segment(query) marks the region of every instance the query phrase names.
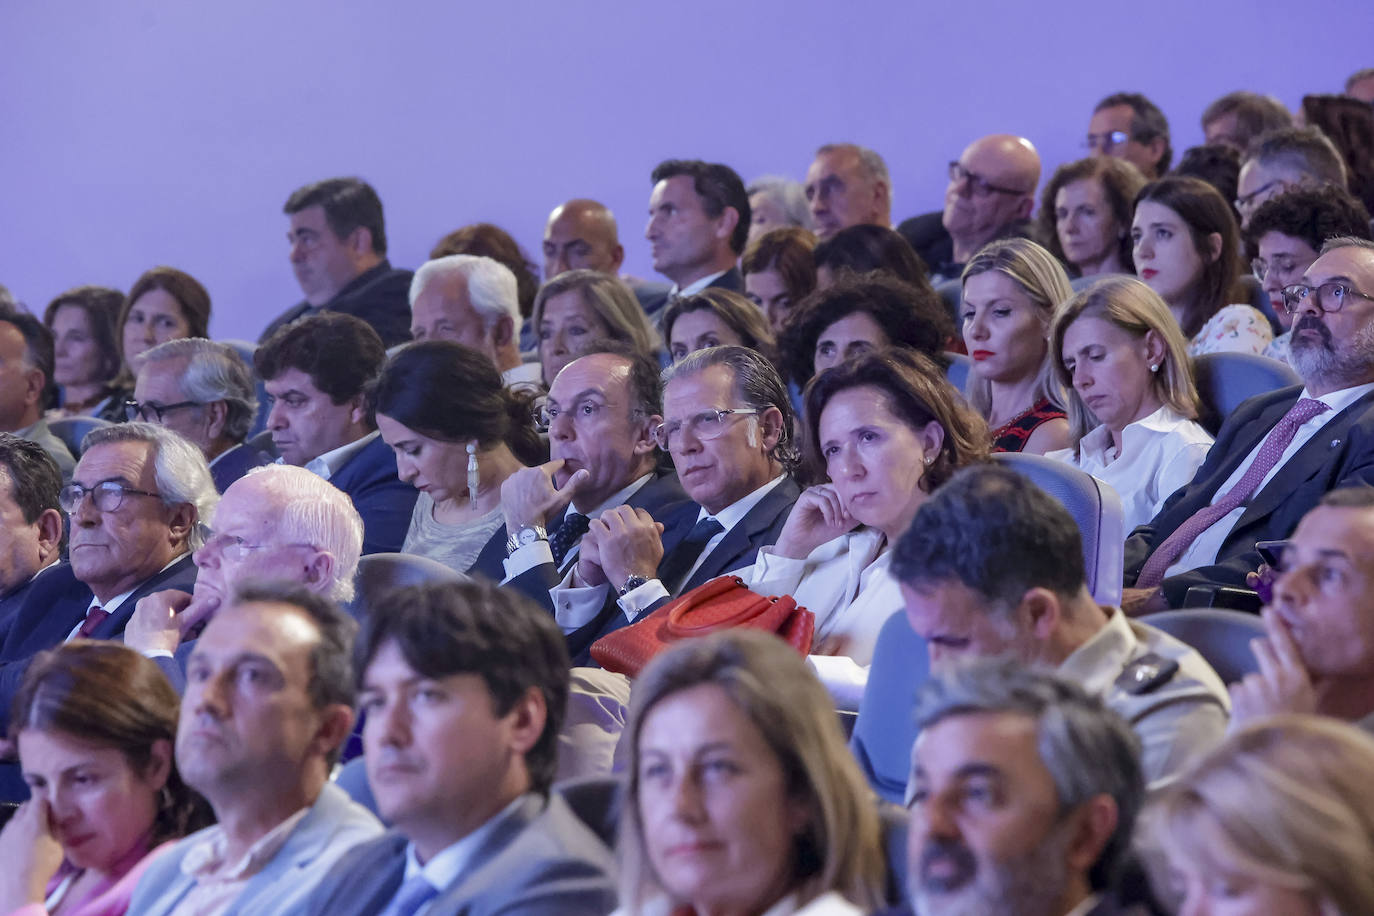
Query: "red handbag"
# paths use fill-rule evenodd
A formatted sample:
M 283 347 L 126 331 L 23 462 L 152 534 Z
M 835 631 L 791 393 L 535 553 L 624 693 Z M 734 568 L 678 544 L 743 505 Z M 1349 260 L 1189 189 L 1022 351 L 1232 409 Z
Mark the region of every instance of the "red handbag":
M 813 614 L 789 596 L 765 597 L 752 592 L 738 576 L 724 575 L 711 580 L 673 600 L 636 623 L 615 631 L 596 641 L 590 651 L 593 659 L 605 669 L 633 677 L 658 653 L 673 642 L 737 627 L 755 628 L 775 633 L 804 655 L 809 654 L 814 634 L 815 619 Z

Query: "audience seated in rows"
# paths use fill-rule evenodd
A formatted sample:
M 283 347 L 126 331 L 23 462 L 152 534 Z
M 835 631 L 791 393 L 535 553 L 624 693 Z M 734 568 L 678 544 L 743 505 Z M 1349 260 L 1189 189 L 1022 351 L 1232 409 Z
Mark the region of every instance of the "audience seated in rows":
M 776 336 L 780 336 L 795 307 L 815 289 L 817 284 L 816 267 L 813 255 L 816 240 L 807 230 L 793 227 L 769 231 L 753 240 L 742 256 L 741 267 L 747 297 L 763 312 Z
M 816 237 L 823 242 L 830 239 L 839 231 L 853 226 L 868 225 L 891 229 L 891 181 L 886 164 L 880 155 L 872 150 L 850 143 L 824 144 L 817 151 L 806 173 L 804 191 Z
M 50 418 L 99 415 L 122 406 L 123 391 L 119 390 L 118 404 L 114 381 L 122 368 L 122 357 L 114 328 L 125 298 L 117 289 L 84 284 L 61 293 L 49 303 L 43 314 L 44 323 L 53 333 L 55 354 L 53 380 L 59 387 L 59 404 L 48 413 Z
M 1118 273 L 1135 274 L 1131 230 L 1135 198 L 1147 182 L 1136 168 L 1124 159 L 1095 156 L 1062 165 L 1056 170 L 1042 192 L 1036 232 L 1050 252 L 1063 263 L 1072 276 L 1081 277 Z
M 1131 232 L 1136 275 L 1165 300 L 1188 341 L 1189 356 L 1218 352 L 1247 352 L 1261 355 L 1272 339 L 1272 331 L 1265 316 L 1248 304 L 1227 301 L 1237 292 L 1240 241 L 1237 226 L 1226 200 L 1211 186 L 1196 178 L 1170 176 L 1147 184 L 1137 195 Z
M 1070 447 L 1049 456 L 1069 462 L 1112 486 L 1121 497 L 1127 533 L 1152 520 L 1172 493 L 1192 480 L 1212 446 L 1213 438 L 1196 422 L 1200 405 L 1184 338 L 1163 300 L 1146 285 L 1130 277 L 1113 277 L 1099 281 L 1061 304 L 1051 327 L 1050 344 L 1054 370 L 1061 385 L 1069 392 L 1067 404 L 1071 435 Z
M 1305 272 L 1301 283 L 1286 290 L 1285 304 L 1296 316 L 1289 358 L 1305 384 L 1302 390 L 1287 389 L 1252 398 L 1223 422 L 1215 444 L 1193 481 L 1170 497 L 1157 515 L 1130 535 L 1125 547 L 1126 594 L 1122 601 L 1133 614 L 1183 605 L 1189 587 L 1240 586 L 1262 564 L 1254 543 L 1288 536 L 1305 513 L 1330 489 L 1371 483 L 1369 425 L 1374 419 L 1374 356 L 1364 344 L 1374 325 L 1374 242 L 1340 237 L 1326 241 L 1321 256 Z
M 695 160 L 667 160 L 656 166 L 651 175 L 653 187 L 649 202 L 649 220 L 644 234 L 650 243 L 654 269 L 673 283 L 659 301 L 643 303 L 644 312 L 654 318 L 671 299 L 695 293 L 712 286 L 743 293 L 743 281 L 735 262 L 746 247 L 751 215 L 749 199 L 739 175 L 726 165 Z
M 895 547 L 891 569 L 913 631 L 928 643 L 932 668 L 936 674 L 962 659 L 1007 656 L 1022 664 L 1042 666 L 1082 686 L 1125 719 L 1140 739 L 1145 778 L 1158 784 L 1222 738 L 1228 718 L 1229 705 L 1224 683 L 1196 650 L 1154 628 L 1128 618 L 1118 609 L 1097 605 L 1087 588 L 1078 526 L 1061 504 L 1011 469 L 994 465 L 967 469 L 951 478 L 927 500 Z
M 869 224 L 862 224 L 842 229 L 817 244 L 813 256 L 818 288 L 827 288 L 846 272 L 860 274 L 881 270 L 904 282 L 919 286 L 929 284 L 926 266 L 904 237 L 888 227 Z
M 1158 107 L 1144 95 L 1138 93 L 1120 92 L 1107 96 L 1097 104 L 1090 119 L 1084 146 L 1094 155 L 1121 158 L 1135 166 L 1146 179 L 1153 180 L 1162 177 L 1168 172 L 1173 156 L 1168 121 Z
M 500 488 L 515 471 L 547 462 L 547 449 L 534 428 L 534 400 L 526 393 L 509 389 L 484 353 L 448 340 L 432 339 L 407 345 L 389 360 L 370 399 L 380 434 L 394 452 L 399 478 L 419 491 L 401 552 L 431 557 L 461 573 L 473 571 L 500 581 L 505 544 L 492 538 L 503 523 Z
M 70 479 L 76 459 L 67 447 L 49 428 L 44 416 L 51 395 L 54 363 L 53 335 L 35 316 L 18 309 L 0 306 L 0 431 L 14 434 L 37 443 L 53 458 L 65 479 Z
M 367 403 L 369 387 L 384 365 L 385 350 L 375 331 L 361 319 L 333 309 L 285 324 L 262 343 L 255 352 L 255 368 L 265 384 L 271 407 L 266 421 L 274 446 L 284 463 L 306 467 L 348 494 L 364 521 L 364 554 L 401 550 L 417 495 L 414 489 L 398 479 L 394 454 L 377 432 Z
M 190 655 L 174 757 L 185 782 L 209 801 L 217 823 L 182 840 L 144 871 L 128 910 L 141 916 L 169 916 L 188 912 L 303 913 L 305 901 L 339 858 L 350 848 L 383 832 L 376 818 L 328 781 L 329 771 L 353 726 L 355 687 L 350 656 L 356 624 L 327 599 L 297 586 L 243 586 L 219 608 Z
M 64 530 L 64 520 L 60 510 L 61 474 L 51 456 L 36 443 L 7 433 L 0 433 L 0 643 L 2 647 L 16 617 L 40 574 L 52 568 L 60 561 Z
M 1368 208 L 1374 208 L 1374 108 L 1345 96 L 1330 94 L 1304 95 L 1296 118 L 1306 126 L 1319 129 L 1340 153 L 1346 168 L 1347 189 Z
M 1331 185 L 1347 189 L 1346 167 L 1340 153 L 1328 138 L 1317 129 L 1296 127 L 1268 132 L 1255 140 L 1246 151 L 1239 178 L 1235 206 L 1242 219 L 1242 228 L 1248 228 L 1249 222 L 1257 207 L 1274 196 L 1294 188 Z
M 907 802 L 910 813 L 907 887 L 916 916 L 954 916 L 977 913 L 1004 916 L 1106 916 L 1143 913 L 1122 895 L 1119 880 L 1145 796 L 1139 741 L 1121 715 L 1072 679 L 989 661 L 959 665 L 927 683 L 917 697 L 916 716 L 920 731 L 913 748 Z
M 611 341 L 620 341 L 637 351 L 649 354 L 658 348 L 659 336 L 628 287 L 615 277 L 604 272 L 587 269 L 575 269 L 563 273 L 543 286 L 536 297 L 533 315 L 538 341 L 538 352 L 544 386 L 550 386 L 565 366 L 595 346 Z
M 1292 127 L 1293 119 L 1286 107 L 1274 97 L 1243 90 L 1228 93 L 1215 100 L 1205 108 L 1201 117 L 1201 125 L 1207 144 L 1219 143 L 1228 145 L 1243 154 L 1255 138 L 1270 131 Z
M 746 185 L 746 192 L 749 197 L 751 212 L 750 228 L 747 242 L 750 246 L 762 235 L 776 229 L 795 228 L 811 233 L 812 219 L 803 184 L 795 180 L 775 175 L 766 175 L 755 179 Z
M 1266 356 L 1288 362 L 1293 316 L 1283 305 L 1283 289 L 1300 282 L 1303 274 L 1316 258 L 1323 243 L 1332 237 L 1343 236 L 1371 239 L 1371 226 L 1368 212 L 1361 203 L 1339 187 L 1326 185 L 1319 187 L 1298 187 L 1270 198 L 1254 210 L 1245 232 L 1245 239 L 1254 274 L 1269 297 L 1272 309 L 1284 331 L 1265 350 Z
M 411 271 L 394 269 L 387 259 L 387 241 L 382 203 L 373 187 L 358 178 L 331 178 L 304 186 L 291 193 L 282 210 L 290 218 L 287 236 L 291 266 L 305 299 L 269 322 L 259 339 L 263 344 L 288 323 L 326 311 L 341 312 L 358 318 L 369 324 L 387 348 L 408 340 L 411 325 L 407 295 L 412 279 Z
M 571 270 L 594 270 L 614 277 L 619 275 L 625 252 L 619 241 L 615 217 L 609 209 L 597 201 L 585 199 L 572 199 L 554 208 L 545 225 L 542 247 L 545 283 Z M 669 285 L 624 278 L 644 310 L 657 303 L 668 293 Z M 538 321 L 531 321 L 538 343 Z
M 824 691 L 791 648 L 771 634 L 739 630 L 685 642 L 662 653 L 637 680 L 626 735 L 631 757 L 619 831 L 621 907 L 616 916 L 664 916 L 671 913 L 785 913 L 794 916 L 854 916 L 870 912 L 883 901 L 885 866 L 877 803 L 846 747 Z
M 254 374 L 232 346 L 202 338 L 172 339 L 141 353 L 133 361 L 136 377 L 133 399 L 125 402 L 126 418 L 160 425 L 181 435 L 198 448 L 206 458 L 216 490 L 220 493 L 251 469 L 272 462 L 269 456 L 245 442 L 259 412 Z
M 538 269 L 511 235 L 500 227 L 490 223 L 477 223 L 467 225 L 447 234 L 436 243 L 429 256 L 430 260 L 438 260 L 454 254 L 488 258 L 507 268 L 515 279 L 519 318 L 515 321 L 520 339 L 519 348 L 522 352 L 533 349 L 533 330 L 529 322 L 539 284 Z
M 211 812 L 203 799 L 184 782 L 172 754 L 178 731 L 179 698 L 151 661 L 116 643 L 77 640 L 37 656 L 11 708 L 9 731 L 15 737 L 26 783 L 32 792 L 0 834 L 0 855 L 6 863 L 0 882 L 0 910 L 20 916 L 47 916 L 48 912 L 84 916 L 123 916 L 140 877 L 182 837 L 209 824 Z
M 1069 425 L 1063 409 L 1064 397 L 1053 373 L 1047 339 L 1053 310 L 1073 294 L 1068 279 L 1059 262 L 1043 247 L 1025 238 L 993 241 L 972 256 L 962 274 L 961 317 L 963 343 L 973 361 L 965 392 L 970 404 L 989 422 L 991 451 L 1043 454 L 1069 445 Z
M 1374 876 L 1366 865 L 1374 858 L 1374 802 L 1367 788 L 1374 777 L 1374 738 L 1347 725 L 1312 717 L 1280 716 L 1251 724 L 1227 740 L 1151 802 L 1145 818 L 1169 866 L 1159 886 L 1176 889 L 1180 914 L 1222 913 L 1345 914 L 1374 912 Z
M 663 311 L 661 325 L 665 344 L 671 362 L 679 362 L 692 352 L 710 347 L 725 346 L 742 346 L 757 351 L 770 362 L 776 364 L 777 348 L 772 329 L 762 312 L 741 294 L 718 288 L 709 288 L 699 293 L 678 298 Z

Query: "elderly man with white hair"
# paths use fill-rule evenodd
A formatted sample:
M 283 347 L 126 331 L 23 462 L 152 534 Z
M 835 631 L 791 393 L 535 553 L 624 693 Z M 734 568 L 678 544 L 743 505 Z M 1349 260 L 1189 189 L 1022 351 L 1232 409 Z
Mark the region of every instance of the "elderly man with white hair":
M 141 600 L 124 634 L 126 644 L 154 658 L 179 690 L 185 686 L 184 663 L 195 637 L 239 584 L 250 580 L 296 582 L 341 604 L 353 599 L 354 580 L 362 547 L 363 523 L 347 494 L 304 468 L 288 465 L 269 465 L 252 470 L 227 489 L 215 511 L 203 545 L 193 554 L 198 573 L 193 593 L 165 589 Z
M 435 339 L 450 340 L 473 348 L 490 358 L 508 387 L 540 389 L 541 366 L 536 362 L 523 363 L 519 349 L 519 331 L 521 324 L 516 279 L 509 269 L 491 258 L 462 254 L 447 256 L 426 262 L 416 271 L 410 288 L 411 334 L 415 341 Z

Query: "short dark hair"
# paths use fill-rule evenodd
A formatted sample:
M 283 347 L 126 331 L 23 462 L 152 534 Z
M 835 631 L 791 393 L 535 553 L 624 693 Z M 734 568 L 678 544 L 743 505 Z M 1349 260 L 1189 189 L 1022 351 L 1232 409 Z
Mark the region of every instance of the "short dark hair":
M 663 369 L 661 377 L 663 391 L 676 378 L 698 374 L 713 366 L 723 366 L 734 374 L 736 396 L 745 407 L 763 410 L 772 407 L 779 409 L 783 419 L 781 434 L 771 456 L 790 472 L 799 464 L 799 455 L 794 441 L 795 413 L 786 387 L 772 362 L 755 350 L 740 346 L 718 346 L 695 351 L 679 362 Z
M 730 247 L 737 255 L 743 252 L 746 246 L 751 219 L 751 207 L 744 183 L 738 174 L 727 165 L 696 160 L 669 159 L 659 163 L 650 174 L 653 184 L 678 176 L 692 177 L 695 192 L 701 199 L 704 212 L 713 219 L 719 217 L 727 206 L 735 209 L 739 218 L 730 238 Z
M 1289 190 L 1266 201 L 1255 210 L 1245 231 L 1246 241 L 1251 257 L 1257 256 L 1259 240 L 1268 232 L 1276 232 L 1302 240 L 1315 251 L 1319 251 L 1326 240 L 1340 235 L 1367 239 L 1371 238 L 1370 216 L 1364 205 L 1347 191 L 1335 185 L 1300 187 Z
M 462 227 L 447 234 L 436 243 L 429 256 L 431 260 L 455 254 L 464 254 L 490 258 L 507 267 L 515 277 L 520 316 L 528 318 L 532 315 L 534 301 L 540 285 L 536 268 L 514 238 L 505 229 L 490 223 L 477 223 Z
M 1156 164 L 1156 169 L 1159 174 L 1166 172 L 1171 164 L 1173 154 L 1170 139 L 1170 131 L 1168 122 L 1161 110 L 1143 94 L 1128 92 L 1119 92 L 1110 95 L 1100 101 L 1094 109 L 1094 112 L 1123 105 L 1131 108 L 1133 112 L 1130 134 L 1132 138 L 1141 143 L 1148 143 L 1161 136 L 1165 142 L 1163 153 Z
M 102 361 L 101 377 L 106 380 L 114 378 L 119 372 L 122 364 L 121 347 L 116 334 L 119 316 L 125 301 L 125 295 L 117 289 L 93 285 L 83 285 L 65 291 L 53 299 L 44 310 L 43 321 L 51 330 L 58 310 L 64 307 L 78 308 L 85 314 L 93 341 L 100 352 Z
M 1226 304 L 1237 281 L 1239 264 L 1239 230 L 1232 206 L 1213 186 L 1198 178 L 1170 175 L 1147 184 L 1137 195 L 1135 207 L 1148 200 L 1171 209 L 1187 225 L 1193 246 L 1203 264 L 1197 290 L 1187 314 L 1180 323 L 1185 337 L 1191 339 L 1214 314 Z M 1213 232 L 1221 237 L 1220 252 L 1213 259 L 1207 239 Z
M 542 693 L 548 714 L 542 735 L 524 758 L 534 790 L 547 793 L 555 771 L 558 734 L 562 726 L 569 689 L 569 659 L 564 637 L 552 617 L 515 590 L 503 589 L 488 581 L 409 586 L 395 591 L 384 601 L 385 613 L 373 614 L 357 645 L 356 668 L 360 681 L 384 644 L 394 643 L 410 668 L 422 676 L 435 679 L 461 674 L 480 675 L 491 695 L 494 715 L 505 716 L 532 686 Z
M 1366 486 L 1347 486 L 1328 491 L 1319 501 L 1319 505 L 1337 508 L 1364 509 L 1374 509 L 1374 487 Z
M 45 510 L 60 510 L 59 495 L 62 485 L 61 473 L 54 459 L 36 442 L 5 432 L 0 432 L 0 469 L 10 480 L 10 495 L 22 513 L 25 524 L 34 525 Z
M 1201 121 L 1204 131 L 1208 124 L 1229 114 L 1234 115 L 1238 134 L 1236 138 L 1242 150 L 1257 136 L 1268 131 L 1292 126 L 1292 117 L 1286 107 L 1273 97 L 1243 90 L 1229 93 L 1210 103 L 1202 114 Z
M 899 581 L 913 585 L 955 581 L 1007 608 L 1015 607 L 1027 590 L 1041 586 L 1064 598 L 1076 596 L 1087 584 L 1079 528 L 1065 507 L 1022 475 L 996 464 L 981 464 L 958 471 L 921 506 L 909 530 L 897 541 L 892 558 L 892 572 Z
M 816 245 L 813 256 L 816 269 L 828 268 L 835 277 L 843 271 L 859 274 L 882 270 L 907 283 L 919 286 L 928 282 L 927 266 L 904 236 L 890 228 L 871 224 L 861 224 L 844 228 Z
M 597 354 L 610 355 L 625 359 L 629 364 L 628 390 L 631 409 L 640 411 L 644 416 L 659 415 L 662 411 L 662 400 L 659 382 L 660 369 L 656 359 L 626 341 L 604 340 L 593 344 L 579 355 L 578 359 Z
M 794 306 L 816 288 L 816 268 L 813 254 L 816 243 L 815 236 L 808 230 L 796 227 L 784 227 L 766 232 L 754 240 L 745 251 L 741 263 L 742 274 L 747 275 L 772 270 L 777 272 Z
M 1294 127 L 1270 131 L 1256 138 L 1246 151 L 1242 165 L 1255 160 L 1268 165 L 1279 164 L 1301 171 L 1315 182 L 1333 184 L 1344 188 L 1348 187 L 1347 167 L 1340 152 L 1328 137 L 1319 129 L 1312 127 L 1298 128 Z
M 387 246 L 382 203 L 377 193 L 367 182 L 355 177 L 327 179 L 306 185 L 292 192 L 282 209 L 285 214 L 290 215 L 316 205 L 321 206 L 330 229 L 338 239 L 342 240 L 359 227 L 366 228 L 370 234 L 373 253 L 385 257 Z
M 1190 147 L 1185 151 L 1171 174 L 1198 178 L 1213 186 L 1227 203 L 1235 201 L 1238 195 L 1238 181 L 1241 164 L 1241 152 L 1234 147 L 1220 142 Z M 1239 222 L 1239 215 L 1233 208 L 1233 213 Z
M 296 369 L 310 376 L 312 383 L 336 404 L 341 404 L 363 393 L 378 375 L 386 359 L 386 351 L 380 338 L 371 326 L 355 316 L 341 312 L 325 311 L 296 320 L 276 330 L 254 353 L 254 365 L 259 377 L 268 382 L 289 369 Z
M 1131 162 L 1113 157 L 1092 156 L 1059 166 L 1043 189 L 1037 221 L 1037 229 L 1046 248 L 1062 262 L 1068 263 L 1057 230 L 1057 195 L 1064 186 L 1082 180 L 1095 180 L 1100 184 L 1113 219 L 1121 230 L 1117 251 L 1118 260 L 1126 270 L 1134 272 L 1133 245 L 1130 234 L 1135 197 L 1147 182 L 1143 175 Z
M 311 701 L 318 710 L 336 704 L 354 706 L 356 698 L 356 687 L 352 659 L 358 624 L 332 600 L 297 583 L 250 580 L 242 583 L 234 590 L 232 604 L 261 603 L 279 603 L 295 607 L 315 624 L 321 636 L 311 655 L 312 668 L 307 688 Z
M 25 345 L 25 361 L 32 367 L 43 371 L 44 385 L 39 404 L 40 412 L 55 401 L 56 387 L 53 377 L 55 366 L 55 349 L 53 333 L 37 317 L 21 309 L 0 305 L 0 321 L 12 324 L 22 335 Z
M 868 274 L 843 277 L 830 287 L 815 291 L 798 305 L 784 328 L 780 342 L 780 368 L 795 384 L 804 385 L 814 374 L 814 351 L 821 334 L 837 321 L 859 312 L 868 313 L 887 334 L 892 344 L 924 353 L 943 367 L 949 365 L 943 349 L 954 332 L 954 323 L 944 302 L 927 282 L 913 286 L 879 270 Z

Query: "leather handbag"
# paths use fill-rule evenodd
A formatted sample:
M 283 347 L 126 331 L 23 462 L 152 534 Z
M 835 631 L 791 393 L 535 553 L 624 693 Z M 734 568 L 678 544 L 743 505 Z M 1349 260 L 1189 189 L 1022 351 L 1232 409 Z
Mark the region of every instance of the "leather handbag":
M 635 677 L 654 656 L 674 642 L 737 627 L 747 627 L 775 633 L 804 655 L 809 654 L 814 634 L 815 620 L 813 613 L 797 604 L 791 596 L 766 597 L 751 591 L 739 576 L 723 575 L 707 582 L 671 601 L 638 622 L 608 634 L 595 642 L 590 651 L 594 660 L 607 670 Z

